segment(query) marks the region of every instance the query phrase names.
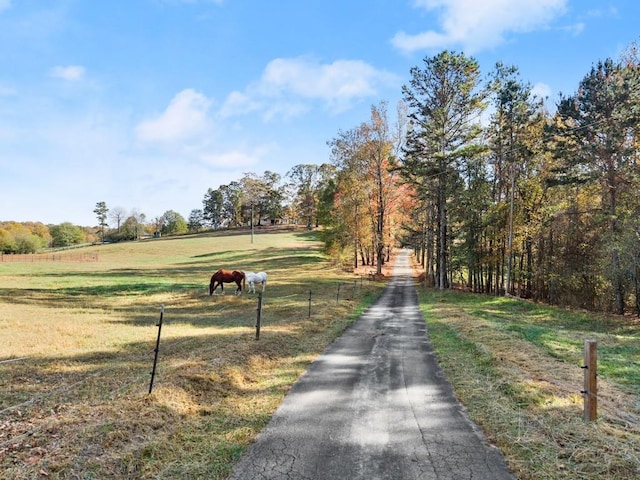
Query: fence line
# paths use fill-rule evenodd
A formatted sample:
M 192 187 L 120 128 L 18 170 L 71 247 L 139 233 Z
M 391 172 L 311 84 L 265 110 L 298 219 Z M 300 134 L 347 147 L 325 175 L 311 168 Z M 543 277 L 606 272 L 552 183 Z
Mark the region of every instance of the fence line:
M 0 253 L 0 262 L 21 262 L 25 263 L 48 262 L 98 262 L 99 258 L 98 253 L 57 253 L 35 254 L 8 254 Z

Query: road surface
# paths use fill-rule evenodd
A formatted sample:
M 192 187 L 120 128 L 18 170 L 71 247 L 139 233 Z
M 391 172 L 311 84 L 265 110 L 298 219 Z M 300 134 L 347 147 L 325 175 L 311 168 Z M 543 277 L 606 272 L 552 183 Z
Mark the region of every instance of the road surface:
M 480 429 L 472 423 L 453 395 L 451 387 L 439 367 L 428 338 L 424 320 L 418 309 L 417 297 L 409 266 L 409 251 L 399 253 L 393 276 L 380 298 L 315 361 L 292 388 L 268 425 L 236 464 L 231 479 L 236 480 L 375 480 L 379 479 L 490 480 L 514 479 L 499 451 L 488 444 Z

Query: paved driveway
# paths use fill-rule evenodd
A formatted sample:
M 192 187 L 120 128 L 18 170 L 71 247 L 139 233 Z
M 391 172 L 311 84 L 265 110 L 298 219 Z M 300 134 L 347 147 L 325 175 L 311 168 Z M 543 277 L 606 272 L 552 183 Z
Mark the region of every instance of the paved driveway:
M 361 479 L 513 480 L 499 451 L 488 445 L 480 430 L 469 419 L 453 395 L 451 388 L 438 365 L 428 338 L 424 320 L 418 309 L 416 291 L 410 276 L 408 251 L 403 251 L 396 262 L 394 276 L 378 301 L 319 357 L 292 388 L 268 425 L 235 466 L 232 476 L 233 480 L 306 480 Z

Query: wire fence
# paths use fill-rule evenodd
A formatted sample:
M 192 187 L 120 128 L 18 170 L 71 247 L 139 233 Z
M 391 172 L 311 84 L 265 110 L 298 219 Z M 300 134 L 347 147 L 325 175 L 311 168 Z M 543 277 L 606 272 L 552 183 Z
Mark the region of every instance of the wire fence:
M 42 262 L 98 262 L 99 258 L 98 253 L 81 253 L 61 252 L 63 253 L 29 254 L 10 254 L 0 253 L 0 262 L 4 262 L 8 263 L 13 262 L 31 263 Z

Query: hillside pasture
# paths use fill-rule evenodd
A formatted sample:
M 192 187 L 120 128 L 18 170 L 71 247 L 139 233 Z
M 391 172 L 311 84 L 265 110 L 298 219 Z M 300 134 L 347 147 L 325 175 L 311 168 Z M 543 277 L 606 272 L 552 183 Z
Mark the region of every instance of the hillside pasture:
M 259 233 L 253 239 L 246 231 L 237 235 L 202 235 L 87 247 L 82 253 L 99 255 L 97 262 L 13 262 L 0 265 L 0 479 L 225 478 L 236 458 L 267 422 L 289 388 L 310 363 L 380 292 L 384 284 L 365 280 L 330 264 L 313 232 Z M 254 340 L 258 294 L 233 295 L 234 286 L 224 295 L 208 295 L 210 274 L 221 268 L 269 272 L 269 279 L 263 299 L 261 340 Z M 158 368 L 152 395 L 148 391 L 161 305 L 165 309 Z M 311 318 L 308 310 L 311 290 Z

